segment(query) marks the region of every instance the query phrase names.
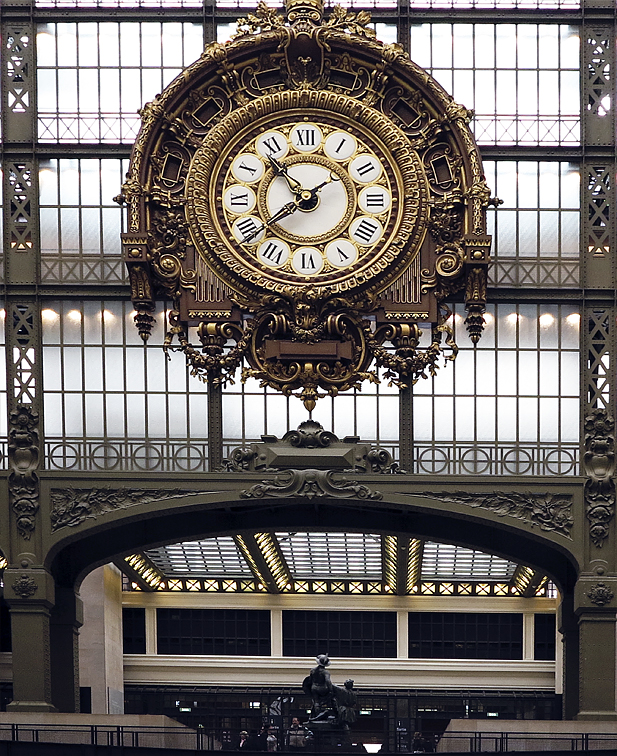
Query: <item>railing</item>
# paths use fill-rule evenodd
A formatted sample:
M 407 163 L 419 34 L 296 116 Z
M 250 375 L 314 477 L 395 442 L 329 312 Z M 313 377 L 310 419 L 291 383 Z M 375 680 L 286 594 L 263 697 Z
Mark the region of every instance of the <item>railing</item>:
M 231 730 L 212 731 L 202 728 L 102 725 L 2 724 L 0 726 L 0 741 L 89 745 L 179 749 L 194 751 L 238 750 L 239 733 Z M 617 749 L 617 730 L 613 733 L 484 732 L 456 732 L 436 733 L 424 732 L 415 736 L 399 737 L 395 753 L 500 753 L 524 751 L 589 751 Z M 388 743 L 376 743 L 373 736 L 368 743 L 355 742 L 350 751 L 387 753 Z M 314 753 L 310 740 L 303 750 L 306 754 Z M 279 750 L 286 751 L 286 741 L 284 737 Z
M 492 733 L 482 732 L 446 732 L 430 744 L 429 750 L 436 741 L 435 751 L 439 753 L 499 753 L 525 751 L 565 751 L 612 750 L 617 748 L 617 730 L 613 734 L 583 733 L 554 733 L 496 732 Z
M 16 724 L 0 723 L 0 741 L 43 743 L 53 743 L 65 745 L 74 744 L 108 746 L 167 748 L 200 751 L 217 750 L 217 743 L 213 735 L 200 728 L 195 730 L 181 726 L 175 727 L 162 727 L 110 725 L 90 725 Z

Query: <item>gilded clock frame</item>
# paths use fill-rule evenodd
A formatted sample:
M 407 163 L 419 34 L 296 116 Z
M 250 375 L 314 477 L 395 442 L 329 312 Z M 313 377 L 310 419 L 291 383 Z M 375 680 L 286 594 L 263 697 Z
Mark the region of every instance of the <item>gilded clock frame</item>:
M 398 46 L 376 41 L 368 12 L 355 13 L 335 6 L 326 20 L 321 0 L 287 0 L 285 16 L 261 2 L 255 14 L 238 21 L 238 34 L 229 44 L 210 43 L 203 55 L 142 110 L 142 126 L 133 150 L 129 172 L 118 200 L 129 209 L 123 245 L 139 332 L 145 341 L 149 336 L 157 300 L 172 300 L 164 348 L 183 350 L 193 373 L 214 386 L 227 381 L 244 362 L 244 374 L 289 395 L 298 394 L 310 411 L 320 396 L 360 387 L 364 380 L 377 380 L 376 367 L 384 367 L 386 376 L 402 387 L 436 372 L 441 358 L 454 359 L 457 349 L 450 326 L 447 300 L 464 299 L 467 312 L 466 326 L 474 343 L 482 333 L 491 238 L 486 233 L 486 209 L 492 202 L 483 174 L 480 155 L 468 125 L 472 113 L 458 104 Z M 402 178 L 396 230 L 363 275 L 339 275 L 325 285 L 280 281 L 271 272 L 248 270 L 225 242 L 215 219 L 220 192 L 212 191 L 222 153 L 257 121 L 271 121 L 300 112 L 303 119 L 337 118 L 374 136 Z M 421 333 L 430 326 L 429 346 L 420 347 Z

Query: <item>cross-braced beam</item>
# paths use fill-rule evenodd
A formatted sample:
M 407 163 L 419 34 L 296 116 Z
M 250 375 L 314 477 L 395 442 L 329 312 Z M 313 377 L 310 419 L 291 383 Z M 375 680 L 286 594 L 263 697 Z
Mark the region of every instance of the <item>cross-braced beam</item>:
M 116 566 L 133 582 L 138 584 L 142 590 L 149 592 L 155 591 L 165 579 L 165 577 L 148 557 L 141 553 L 137 553 L 126 557 L 115 560 Z
M 246 534 L 234 536 L 235 541 L 255 577 L 262 583 L 269 593 L 280 593 L 291 587 L 293 583 L 293 578 L 274 534 L 267 533 Z
M 382 572 L 384 581 L 392 592 L 398 595 L 407 595 L 413 592 L 414 587 L 419 584 L 422 558 L 423 542 L 417 539 L 412 539 L 403 536 L 387 535 L 382 538 Z
M 535 596 L 538 589 L 547 577 L 543 573 L 533 569 L 524 565 L 518 565 L 511 579 L 510 584 L 514 586 L 522 597 L 529 598 Z

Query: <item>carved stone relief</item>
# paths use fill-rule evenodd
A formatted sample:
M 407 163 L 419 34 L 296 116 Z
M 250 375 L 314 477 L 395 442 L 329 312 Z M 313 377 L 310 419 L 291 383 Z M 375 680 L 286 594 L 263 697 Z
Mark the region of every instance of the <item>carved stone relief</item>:
M 23 599 L 27 599 L 32 597 L 36 593 L 38 586 L 34 579 L 26 574 L 23 574 L 13 582 L 11 586 L 15 594 L 19 596 Z
M 598 582 L 588 591 L 587 595 L 591 602 L 599 606 L 603 606 L 611 602 L 614 596 L 613 592 L 604 582 Z
M 304 470 L 288 470 L 278 475 L 271 481 L 263 481 L 239 493 L 242 498 L 306 498 L 310 499 L 328 497 L 348 499 L 352 498 L 374 500 L 379 500 L 383 499 L 383 494 L 377 491 L 373 491 L 367 486 L 343 478 L 336 480 L 332 471 L 308 469 Z
M 571 539 L 570 531 L 574 523 L 571 511 L 572 503 L 570 495 L 560 494 L 542 494 L 511 492 L 500 492 L 496 491 L 488 494 L 480 494 L 461 492 L 436 492 L 416 493 L 412 495 L 486 509 L 500 516 L 513 517 L 533 526 L 537 525 L 543 531 L 552 531 Z
M 65 489 L 51 489 L 51 515 L 52 533 L 64 527 L 75 527 L 87 519 L 93 519 L 110 512 L 153 502 L 199 495 L 206 492 L 190 491 L 183 491 L 178 489 L 166 490 L 150 489 L 102 488 L 82 489 L 69 488 Z

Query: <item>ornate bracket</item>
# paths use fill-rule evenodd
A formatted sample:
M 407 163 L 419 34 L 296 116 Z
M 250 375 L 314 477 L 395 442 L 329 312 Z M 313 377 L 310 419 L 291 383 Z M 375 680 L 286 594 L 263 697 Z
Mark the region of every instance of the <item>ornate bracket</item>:
M 36 515 L 39 509 L 39 482 L 37 473 L 39 454 L 38 413 L 29 406 L 21 404 L 9 415 L 9 464 L 11 470 L 8 481 L 10 503 L 16 518 L 17 531 L 24 540 L 29 540 L 35 529 Z
M 309 420 L 300 424 L 297 430 L 288 431 L 281 440 L 273 436 L 262 436 L 262 442 L 252 444 L 248 447 L 239 447 L 233 450 L 229 459 L 224 460 L 222 469 L 230 472 L 253 471 L 270 471 L 277 472 L 286 468 L 296 469 L 321 467 L 328 469 L 354 473 L 365 472 L 388 474 L 403 473 L 387 450 L 382 448 L 360 443 L 358 437 L 346 437 L 341 441 L 335 434 L 325 430 L 317 421 Z
M 588 478 L 585 484 L 584 491 L 587 518 L 590 522 L 590 537 L 595 546 L 601 548 L 609 533 L 609 523 L 613 520 L 615 509 L 615 483 L 613 479 L 615 471 L 615 426 L 613 418 L 605 408 L 591 410 L 585 418 L 585 442 L 584 465 Z

